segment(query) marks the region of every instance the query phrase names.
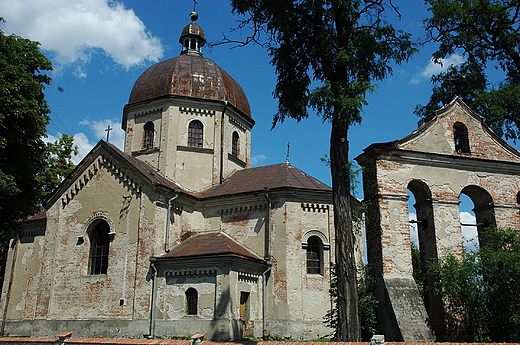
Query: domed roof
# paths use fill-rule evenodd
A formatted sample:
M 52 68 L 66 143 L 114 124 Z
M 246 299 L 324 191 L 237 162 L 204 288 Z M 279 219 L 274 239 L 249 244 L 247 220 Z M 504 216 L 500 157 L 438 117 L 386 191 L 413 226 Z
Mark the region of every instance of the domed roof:
M 168 95 L 173 95 L 220 101 L 227 101 L 250 118 L 251 112 L 248 100 L 242 88 L 228 73 L 211 60 L 194 53 L 184 53 L 177 57 L 157 63 L 146 70 L 136 81 L 130 94 L 129 103 L 134 103 Z
M 180 56 L 156 64 L 147 69 L 136 81 L 131 92 L 129 100 L 130 104 L 170 95 L 220 101 L 227 101 L 247 116 L 251 118 L 251 112 L 248 100 L 242 88 L 230 75 L 210 59 L 202 57 L 201 48 L 206 43 L 203 29 L 194 22 L 199 16 L 194 11 L 190 16 L 192 22 L 184 27 L 179 41 L 183 46 L 183 50 Z

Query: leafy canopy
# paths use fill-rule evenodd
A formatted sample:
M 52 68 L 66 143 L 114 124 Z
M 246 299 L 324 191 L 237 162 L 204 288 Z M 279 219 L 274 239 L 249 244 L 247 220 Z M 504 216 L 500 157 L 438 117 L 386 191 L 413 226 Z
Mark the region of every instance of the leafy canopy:
M 488 229 L 485 233 L 479 234 L 481 243 L 486 243 L 481 248 L 475 251 L 466 252 L 463 260 L 452 255 L 441 260 L 431 267 L 434 275 L 438 282 L 436 288 L 437 292 L 442 296 L 445 302 L 447 333 L 447 340 L 461 342 L 487 341 L 498 342 L 518 342 L 520 338 L 520 231 L 513 229 Z
M 50 61 L 38 50 L 38 43 L 13 35 L 6 35 L 0 30 L 0 207 L 0 221 L 3 225 L 11 223 L 34 213 L 37 205 L 41 199 L 41 191 L 37 177 L 43 170 L 45 166 L 45 145 L 41 138 L 45 135 L 49 109 L 44 98 L 43 90 L 45 85 L 50 83 L 50 78 L 41 71 L 52 70 Z
M 266 39 L 262 43 L 268 50 L 278 77 L 274 95 L 279 101 L 278 113 L 274 117 L 273 126 L 289 117 L 299 120 L 309 117 L 309 108 L 315 109 L 325 120 L 332 120 L 333 116 L 337 117 L 345 127 L 361 121 L 361 107 L 366 104 L 365 96 L 367 92 L 374 90 L 373 81 L 384 79 L 392 70 L 390 62 L 400 63 L 407 60 L 415 50 L 409 34 L 395 29 L 383 19 L 383 14 L 388 8 L 395 9 L 391 1 L 381 0 L 372 1 L 318 0 L 280 1 L 276 0 L 231 0 L 234 12 L 249 16 L 241 23 L 241 27 L 252 26 L 253 32 L 246 43 L 253 41 L 258 42 L 267 35 Z M 315 81 L 321 82 L 317 87 Z
M 452 66 L 446 71 L 432 78 L 433 93 L 428 104 L 424 106 L 417 106 L 415 113 L 420 116 L 426 117 L 458 95 L 471 107 L 486 118 L 487 124 L 496 132 L 506 138 L 517 139 L 520 134 L 520 106 L 518 101 L 520 93 L 520 0 L 425 0 L 430 6 L 431 15 L 425 22 L 430 41 L 439 42 L 439 47 L 433 56 L 436 62 L 453 54 L 460 54 L 465 58 L 464 63 L 458 66 Z M 491 83 L 489 67 L 493 67 L 502 73 L 499 83 Z

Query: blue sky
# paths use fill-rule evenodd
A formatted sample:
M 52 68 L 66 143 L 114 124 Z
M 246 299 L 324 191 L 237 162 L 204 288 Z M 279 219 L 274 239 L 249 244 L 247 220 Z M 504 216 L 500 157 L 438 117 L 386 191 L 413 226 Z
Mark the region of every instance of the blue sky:
M 193 0 L 130 0 L 118 1 L 96 0 L 73 1 L 69 0 L 0 0 L 0 14 L 7 22 L 0 26 L 5 33 L 14 33 L 41 42 L 41 48 L 54 65 L 53 82 L 45 91 L 48 102 L 52 110 L 52 121 L 47 130 L 52 137 L 64 132 L 76 137 L 82 155 L 106 135 L 105 128 L 110 124 L 115 130 L 111 132 L 111 142 L 121 146 L 125 135 L 120 129 L 122 111 L 134 82 L 143 71 L 157 61 L 177 56 L 181 49 L 178 39 L 183 26 L 189 23 L 189 14 L 193 9 Z M 291 164 L 330 185 L 330 171 L 321 159 L 328 151 L 330 126 L 315 116 L 299 123 L 290 119 L 271 130 L 272 115 L 276 112 L 276 102 L 272 97 L 276 76 L 265 51 L 257 45 L 233 49 L 229 44 L 203 49 L 204 56 L 213 60 L 234 77 L 244 89 L 249 99 L 256 124 L 253 130 L 252 158 L 255 166 L 284 162 L 289 141 Z M 368 95 L 369 104 L 364 110 L 362 124 L 353 127 L 350 134 L 352 159 L 371 143 L 390 141 L 403 137 L 416 129 L 418 118 L 412 113 L 416 105 L 427 103 L 431 90 L 429 77 L 441 67 L 431 64 L 431 54 L 434 47 L 426 47 L 408 63 L 394 67 L 393 75 L 379 83 L 376 92 Z M 247 31 L 231 31 L 239 17 L 232 15 L 229 0 L 199 0 L 197 8 L 199 15 L 198 23 L 205 30 L 207 40 L 214 43 L 225 35 L 238 39 L 245 38 Z M 402 15 L 400 22 L 395 15 L 388 16 L 395 26 L 412 33 L 415 40 L 423 37 L 422 22 L 428 12 L 422 1 L 395 0 Z M 451 59 L 455 63 L 461 60 L 456 56 Z
M 101 139 L 106 138 L 106 127 L 111 126 L 110 142 L 122 148 L 124 136 L 121 126 L 122 111 L 134 82 L 144 70 L 156 62 L 179 55 L 181 47 L 178 41 L 182 27 L 190 22 L 189 15 L 194 5 L 192 0 L 80 0 L 0 0 L 0 16 L 7 20 L 0 27 L 5 33 L 13 33 L 40 42 L 42 50 L 53 63 L 55 69 L 51 74 L 53 82 L 45 91 L 52 114 L 48 128 L 49 140 L 63 133 L 73 134 L 80 149 L 79 160 Z M 330 170 L 321 159 L 328 153 L 330 126 L 315 115 L 299 123 L 290 119 L 271 130 L 272 117 L 278 105 L 271 95 L 277 79 L 265 50 L 257 46 L 234 48 L 230 44 L 203 49 L 204 56 L 213 60 L 228 72 L 241 84 L 249 99 L 256 124 L 253 130 L 252 149 L 252 166 L 258 166 L 285 162 L 288 142 L 290 145 L 290 163 L 307 173 L 330 185 Z M 362 123 L 353 127 L 350 132 L 350 159 L 357 157 L 370 143 L 391 141 L 406 136 L 417 128 L 418 118 L 412 113 L 416 105 L 427 103 L 431 92 L 430 76 L 440 71 L 442 67 L 431 62 L 431 55 L 436 46 L 426 46 L 409 62 L 393 68 L 393 75 L 378 83 L 377 92 L 367 95 L 369 105 L 364 108 Z M 233 31 L 239 18 L 232 15 L 229 0 L 198 0 L 199 25 L 204 29 L 209 42 L 219 41 L 225 35 L 235 40 L 245 39 L 248 30 Z M 388 18 L 395 26 L 413 34 L 413 40 L 424 38 L 422 22 L 427 15 L 427 8 L 422 1 L 394 0 L 402 16 L 401 21 L 391 12 Z M 461 62 L 461 57 L 455 55 L 445 60 L 444 67 Z M 360 189 L 355 195 L 362 197 Z

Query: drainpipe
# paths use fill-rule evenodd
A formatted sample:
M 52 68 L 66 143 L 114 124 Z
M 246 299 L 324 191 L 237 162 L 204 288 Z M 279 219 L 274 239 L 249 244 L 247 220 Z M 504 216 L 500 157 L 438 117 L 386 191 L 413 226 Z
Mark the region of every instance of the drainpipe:
M 152 286 L 151 305 L 150 316 L 149 333 L 148 338 L 152 339 L 153 337 L 154 339 L 155 325 L 155 309 L 156 295 L 156 291 L 157 281 L 156 283 L 157 275 L 157 270 L 155 266 L 155 264 L 152 260 L 150 267 L 152 268 Z
M 271 272 L 272 266 L 273 264 L 271 260 L 267 260 L 267 264 L 268 266 L 266 270 L 262 273 L 262 315 L 262 326 L 263 328 L 262 333 L 264 340 L 267 336 L 267 283 L 267 275 Z
M 221 121 L 221 128 L 220 153 L 220 179 L 219 183 L 222 184 L 224 179 L 224 139 L 225 141 L 224 125 L 225 113 L 228 105 L 228 101 L 224 101 L 224 107 L 222 112 Z
M 270 212 L 272 205 L 271 198 L 270 200 L 269 193 L 269 189 L 268 187 L 264 187 L 265 197 L 267 201 L 267 212 L 265 224 L 265 255 L 264 255 L 266 259 L 270 259 L 271 255 L 271 222 Z
M 267 260 L 266 262 L 268 266 L 266 270 L 262 274 L 262 316 L 263 338 L 267 338 L 267 275 L 271 272 L 273 263 L 270 259 L 271 257 L 271 240 L 270 235 L 271 231 L 271 219 L 270 215 L 272 204 L 271 200 L 269 196 L 269 188 L 265 186 L 264 190 L 267 203 L 267 212 L 265 224 L 265 257 Z
M 164 250 L 166 253 L 169 252 L 169 235 L 170 229 L 171 209 L 171 202 L 178 198 L 179 194 L 176 190 L 175 196 L 168 200 L 168 207 L 166 225 L 165 235 Z

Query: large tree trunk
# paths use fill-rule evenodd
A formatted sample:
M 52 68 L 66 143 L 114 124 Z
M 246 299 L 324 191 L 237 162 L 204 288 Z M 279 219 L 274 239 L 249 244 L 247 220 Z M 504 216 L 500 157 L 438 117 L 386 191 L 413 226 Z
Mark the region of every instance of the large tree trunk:
M 361 341 L 361 332 L 358 311 L 357 280 L 357 273 L 354 253 L 355 249 L 355 239 L 353 231 L 350 186 L 351 179 L 350 175 L 351 171 L 348 156 L 348 142 L 347 137 L 348 129 L 333 116 L 330 143 L 330 163 L 332 179 L 334 210 L 335 242 L 335 249 L 337 284 L 337 341 Z

